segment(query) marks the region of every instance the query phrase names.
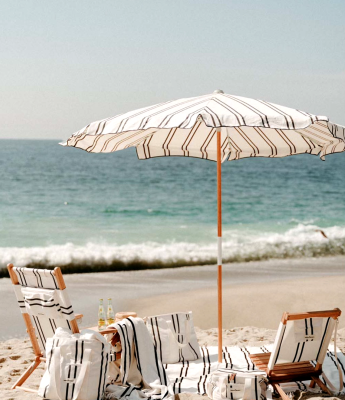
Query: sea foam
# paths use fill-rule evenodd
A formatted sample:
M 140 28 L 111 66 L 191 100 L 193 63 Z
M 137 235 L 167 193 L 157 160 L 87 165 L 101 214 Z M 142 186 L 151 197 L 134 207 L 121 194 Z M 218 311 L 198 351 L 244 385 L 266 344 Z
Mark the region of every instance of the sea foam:
M 167 267 L 211 264 L 216 262 L 217 246 L 216 241 L 209 243 L 168 242 L 164 243 L 151 242 L 122 244 L 98 243 L 89 242 L 84 245 L 78 245 L 71 243 L 60 245 L 49 245 L 45 247 L 6 247 L 0 248 L 0 268 L 4 268 L 9 263 L 22 267 L 51 267 L 60 266 L 67 272 L 78 272 Z M 256 232 L 248 232 L 224 231 L 223 252 L 223 262 L 235 262 L 261 260 L 277 258 L 314 257 L 341 255 L 345 255 L 345 227 L 337 226 L 322 229 L 315 225 L 307 225 L 299 224 L 284 233 L 264 232 L 260 234 Z

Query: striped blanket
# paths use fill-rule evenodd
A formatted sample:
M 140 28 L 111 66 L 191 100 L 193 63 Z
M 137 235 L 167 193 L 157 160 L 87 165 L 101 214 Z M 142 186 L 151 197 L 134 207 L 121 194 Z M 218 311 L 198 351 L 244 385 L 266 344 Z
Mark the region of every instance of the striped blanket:
M 105 392 L 105 399 L 109 400 L 116 399 L 127 399 L 134 400 L 145 399 L 160 400 L 173 398 L 166 372 L 158 356 L 151 337 L 143 320 L 139 318 L 130 317 L 111 325 L 116 328 L 120 336 L 122 347 L 122 353 L 120 363 L 116 362 L 110 363 L 108 381 Z M 106 340 L 111 340 L 111 334 Z
M 254 365 L 251 361 L 249 355 L 267 352 L 271 352 L 273 345 L 269 345 L 258 347 L 223 347 L 223 363 L 218 365 L 217 346 L 202 346 L 201 349 L 202 358 L 195 361 L 164 365 L 166 369 L 170 382 L 171 388 L 175 394 L 184 392 L 195 393 L 206 395 L 206 382 L 208 375 L 220 368 L 231 368 L 246 371 L 255 369 Z M 339 377 L 338 370 L 334 354 L 334 347 L 330 344 L 323 366 L 323 371 L 335 387 L 339 388 Z M 313 390 L 309 388 L 309 382 L 297 382 L 282 384 L 281 387 L 287 392 L 291 392 L 296 390 L 309 391 L 319 390 L 318 386 Z M 345 382 L 345 356 L 337 349 L 338 358 Z M 324 381 L 323 377 L 320 378 Z
M 131 400 L 150 399 L 157 400 L 170 399 L 176 394 L 184 392 L 195 393 L 206 396 L 206 383 L 208 376 L 219 368 L 226 368 L 244 371 L 255 370 L 255 366 L 250 358 L 250 354 L 265 353 L 272 351 L 273 345 L 257 347 L 223 347 L 223 362 L 218 364 L 217 346 L 201 346 L 200 349 L 202 357 L 194 361 L 185 361 L 174 364 L 162 364 L 147 329 L 142 320 L 131 317 L 115 324 L 121 338 L 121 342 L 125 343 L 120 364 L 116 362 L 110 363 L 109 369 L 110 375 L 106 390 L 106 400 L 127 398 Z M 334 347 L 332 344 L 328 349 L 327 355 L 323 364 L 323 371 L 334 386 L 339 388 L 339 378 L 337 365 L 334 353 Z M 287 392 L 301 390 L 320 391 L 318 387 L 313 390 L 309 388 L 309 382 L 294 382 L 280 385 Z M 345 356 L 337 349 L 338 360 L 345 380 Z

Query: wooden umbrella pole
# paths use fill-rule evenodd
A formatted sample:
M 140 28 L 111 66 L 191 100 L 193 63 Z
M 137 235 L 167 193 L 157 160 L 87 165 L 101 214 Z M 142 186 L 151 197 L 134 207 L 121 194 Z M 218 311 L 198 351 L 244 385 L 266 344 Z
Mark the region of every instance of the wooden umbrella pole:
M 217 191 L 218 225 L 218 363 L 222 362 L 222 210 L 221 187 L 221 131 L 219 128 L 217 131 Z

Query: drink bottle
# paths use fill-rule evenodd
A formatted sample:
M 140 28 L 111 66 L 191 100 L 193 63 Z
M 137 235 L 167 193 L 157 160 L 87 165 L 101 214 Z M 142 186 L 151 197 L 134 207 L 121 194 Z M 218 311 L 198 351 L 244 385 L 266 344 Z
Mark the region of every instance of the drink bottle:
M 99 303 L 98 318 L 98 330 L 101 331 L 105 329 L 106 327 L 105 314 L 103 304 L 103 299 L 100 299 Z
M 112 305 L 112 300 L 110 297 L 108 300 L 107 317 L 107 324 L 108 326 L 114 323 L 115 319 L 114 313 Z

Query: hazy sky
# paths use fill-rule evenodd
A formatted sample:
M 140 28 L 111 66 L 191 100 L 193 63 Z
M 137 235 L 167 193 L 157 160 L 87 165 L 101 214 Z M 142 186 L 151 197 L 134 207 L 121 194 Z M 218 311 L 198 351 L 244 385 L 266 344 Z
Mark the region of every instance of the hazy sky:
M 0 81 L 1 93 L 0 116 L 1 123 L 0 138 L 65 138 L 92 121 L 163 101 L 209 93 L 218 88 L 232 94 L 263 99 L 283 105 L 301 109 L 316 114 L 329 116 L 331 121 L 345 125 L 345 0 L 138 0 L 134 1 L 76 0 L 69 1 L 45 0 L 2 0 L 0 4 L 1 45 Z

